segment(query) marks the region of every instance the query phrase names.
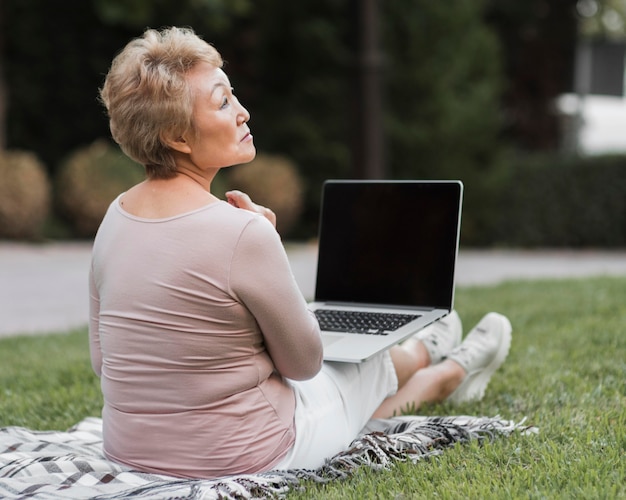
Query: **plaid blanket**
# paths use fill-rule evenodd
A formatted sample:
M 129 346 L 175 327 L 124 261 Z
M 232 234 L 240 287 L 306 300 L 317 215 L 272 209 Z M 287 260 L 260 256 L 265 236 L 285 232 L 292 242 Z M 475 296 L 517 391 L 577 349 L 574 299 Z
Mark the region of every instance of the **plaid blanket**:
M 280 497 L 291 489 L 299 487 L 304 479 L 325 482 L 349 477 L 359 466 L 387 470 L 394 462 L 409 460 L 413 462 L 442 453 L 448 447 L 474 439 L 483 440 L 509 434 L 514 431 L 536 432 L 535 428 L 496 417 L 420 417 L 414 416 L 371 421 L 349 449 L 332 457 L 319 470 L 301 470 L 278 471 L 249 475 L 231 476 L 213 480 L 190 480 L 139 472 L 108 461 L 102 453 L 102 421 L 98 418 L 87 418 L 65 432 L 35 431 L 20 427 L 0 428 L 0 498 L 13 499 L 31 498 L 44 500 L 53 499 L 166 499 L 246 499 Z

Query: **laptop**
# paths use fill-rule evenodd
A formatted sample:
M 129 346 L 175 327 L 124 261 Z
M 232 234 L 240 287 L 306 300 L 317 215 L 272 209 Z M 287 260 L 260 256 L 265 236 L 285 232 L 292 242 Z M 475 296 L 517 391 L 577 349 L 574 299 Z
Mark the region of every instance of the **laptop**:
M 329 180 L 323 184 L 318 246 L 318 260 L 314 299 L 309 305 L 320 322 L 324 347 L 324 360 L 331 361 L 360 363 L 406 339 L 433 322 L 449 314 L 453 310 L 455 273 L 459 244 L 463 186 L 460 181 L 373 181 Z

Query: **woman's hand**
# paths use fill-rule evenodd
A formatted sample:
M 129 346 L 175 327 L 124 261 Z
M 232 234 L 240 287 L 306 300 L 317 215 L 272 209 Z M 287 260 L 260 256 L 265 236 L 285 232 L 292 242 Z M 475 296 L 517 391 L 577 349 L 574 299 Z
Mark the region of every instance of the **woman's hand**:
M 276 226 L 276 216 L 273 211 L 268 208 L 264 207 L 253 202 L 247 194 L 237 190 L 233 190 L 225 193 L 228 203 L 238 208 L 244 209 L 262 215 L 270 221 L 275 228 Z

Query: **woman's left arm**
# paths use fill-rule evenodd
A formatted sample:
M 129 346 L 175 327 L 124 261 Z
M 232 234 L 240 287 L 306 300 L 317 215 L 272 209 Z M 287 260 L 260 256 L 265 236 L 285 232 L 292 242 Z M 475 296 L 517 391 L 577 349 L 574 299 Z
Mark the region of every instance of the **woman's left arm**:
M 306 380 L 317 374 L 322 366 L 323 347 L 318 323 L 306 303 L 292 273 L 286 253 L 277 232 L 268 220 L 262 217 L 255 217 L 247 226 L 242 234 L 233 258 L 231 273 L 231 288 L 251 312 L 259 324 L 269 353 L 278 371 L 285 377 L 296 380 Z

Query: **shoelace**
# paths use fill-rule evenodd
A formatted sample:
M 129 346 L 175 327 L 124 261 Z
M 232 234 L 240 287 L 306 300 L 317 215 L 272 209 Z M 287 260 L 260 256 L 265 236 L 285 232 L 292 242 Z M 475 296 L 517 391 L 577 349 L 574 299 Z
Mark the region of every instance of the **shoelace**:
M 480 341 L 476 340 L 477 333 L 482 336 L 488 333 L 488 330 L 478 327 L 472 333 L 472 337 L 467 341 L 457 347 L 450 355 L 453 355 L 455 360 L 467 370 L 468 370 L 477 354 L 477 350 L 480 351 L 483 347 Z

